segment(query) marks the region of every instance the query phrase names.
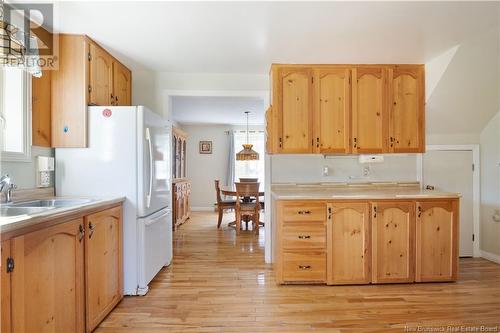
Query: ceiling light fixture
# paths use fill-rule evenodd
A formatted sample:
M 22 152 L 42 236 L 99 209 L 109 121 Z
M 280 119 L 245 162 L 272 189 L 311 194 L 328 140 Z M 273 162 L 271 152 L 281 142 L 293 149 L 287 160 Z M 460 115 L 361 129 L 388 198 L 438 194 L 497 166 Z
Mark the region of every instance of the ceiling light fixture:
M 255 151 L 252 149 L 253 145 L 249 143 L 249 127 L 248 123 L 249 123 L 248 119 L 250 111 L 245 111 L 245 112 L 247 119 L 247 128 L 246 132 L 247 136 L 246 144 L 243 144 L 243 150 L 242 150 L 236 154 L 236 160 L 240 161 L 243 160 L 259 160 L 259 154 Z

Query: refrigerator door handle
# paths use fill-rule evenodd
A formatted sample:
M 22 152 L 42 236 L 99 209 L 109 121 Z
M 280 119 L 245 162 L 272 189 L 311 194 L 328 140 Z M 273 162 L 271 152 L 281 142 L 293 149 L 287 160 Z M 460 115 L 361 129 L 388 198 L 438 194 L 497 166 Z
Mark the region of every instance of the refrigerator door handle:
M 151 203 L 152 190 L 153 184 L 153 167 L 154 169 L 153 162 L 153 158 L 152 143 L 151 138 L 150 129 L 148 126 L 145 130 L 145 135 L 147 143 L 148 141 L 149 156 L 150 168 L 149 173 L 150 171 L 149 178 L 149 189 L 148 193 L 146 197 L 146 204 L 147 208 L 149 208 Z

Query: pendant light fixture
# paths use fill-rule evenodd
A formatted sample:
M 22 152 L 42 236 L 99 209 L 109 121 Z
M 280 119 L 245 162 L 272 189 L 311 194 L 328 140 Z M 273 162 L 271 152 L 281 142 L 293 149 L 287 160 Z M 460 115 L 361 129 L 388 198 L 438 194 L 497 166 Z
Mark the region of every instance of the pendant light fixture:
M 249 143 L 249 127 L 248 123 L 249 111 L 245 111 L 245 112 L 247 119 L 247 132 L 246 130 L 247 137 L 246 144 L 243 144 L 243 150 L 242 150 L 236 154 L 236 160 L 240 161 L 243 160 L 259 160 L 259 155 L 257 152 L 252 149 L 253 145 Z

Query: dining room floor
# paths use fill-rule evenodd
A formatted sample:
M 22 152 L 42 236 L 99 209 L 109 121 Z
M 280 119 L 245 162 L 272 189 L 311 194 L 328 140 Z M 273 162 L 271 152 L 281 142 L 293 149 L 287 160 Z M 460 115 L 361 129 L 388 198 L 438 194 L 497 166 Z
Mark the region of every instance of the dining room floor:
M 235 216 L 231 213 L 226 215 L 221 229 L 216 230 L 217 216 L 213 212 L 193 212 L 190 220 L 174 232 L 174 257 L 172 265 L 162 270 L 151 283 L 149 293 L 142 297 L 126 297 L 101 324 L 95 332 L 323 332 L 416 332 L 426 327 L 445 332 L 453 332 L 453 327 L 496 327 L 495 333 L 500 331 L 500 265 L 478 258 L 460 259 L 460 281 L 453 283 L 438 283 L 350 286 L 295 285 L 291 286 L 279 286 L 275 283 L 272 265 L 264 263 L 264 232 L 262 227 L 258 236 L 249 231 L 244 231 L 236 238 L 235 230 L 226 226 Z

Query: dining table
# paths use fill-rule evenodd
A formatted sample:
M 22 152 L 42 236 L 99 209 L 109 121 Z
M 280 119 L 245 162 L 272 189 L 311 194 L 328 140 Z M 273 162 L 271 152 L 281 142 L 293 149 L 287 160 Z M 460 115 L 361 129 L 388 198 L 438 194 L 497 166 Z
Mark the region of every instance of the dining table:
M 237 193 L 236 192 L 236 187 L 233 183 L 233 185 L 229 185 L 223 186 L 220 187 L 221 193 L 226 196 L 232 196 L 236 197 Z M 261 185 L 259 191 L 259 197 L 264 197 L 265 193 L 262 189 L 263 185 Z M 233 227 L 235 227 L 237 221 L 233 221 L 228 223 L 228 226 Z M 243 202 L 250 202 L 250 198 L 249 197 L 245 197 L 241 200 L 243 200 Z M 248 229 L 248 220 L 244 219 L 244 223 L 245 221 Z M 259 221 L 259 224 L 263 225 L 263 223 Z

